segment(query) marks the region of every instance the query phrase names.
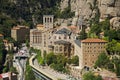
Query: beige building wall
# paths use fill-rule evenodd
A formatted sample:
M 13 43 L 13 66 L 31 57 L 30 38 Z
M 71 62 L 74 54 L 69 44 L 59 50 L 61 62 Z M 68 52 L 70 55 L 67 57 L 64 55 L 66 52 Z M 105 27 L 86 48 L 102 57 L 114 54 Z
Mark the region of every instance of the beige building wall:
M 30 32 L 30 47 L 36 48 L 37 49 L 41 49 L 42 45 L 42 31 L 40 30 L 35 29 L 31 29 Z
M 49 48 L 48 48 L 50 37 L 52 33 L 53 29 L 53 17 L 54 19 L 53 15 L 44 15 L 43 18 L 43 24 L 44 28 L 42 34 L 42 48 L 41 49 L 42 53 L 49 53 Z
M 85 66 L 91 67 L 94 66 L 95 63 L 98 58 L 98 57 L 102 52 L 106 52 L 106 51 L 105 47 L 107 42 L 105 41 L 103 41 L 99 39 L 99 42 L 95 42 L 98 40 L 94 41 L 93 39 L 93 42 L 82 42 L 81 44 L 81 48 L 83 56 L 83 63 L 81 63 Z
M 17 41 L 17 30 L 13 29 L 11 31 L 11 37 L 16 40 L 14 41 Z
M 43 18 L 43 23 L 44 27 L 46 30 L 54 28 L 53 27 L 53 21 L 54 23 L 53 18 L 55 16 L 51 15 L 44 15 Z
M 49 42 L 53 29 L 48 29 L 46 30 L 41 24 L 39 27 L 38 25 L 36 29 L 31 29 L 30 32 L 30 46 L 34 48 L 40 49 L 42 53 L 49 53 L 49 47 L 48 49 Z M 40 42 L 35 42 L 38 41 Z
M 79 57 L 79 68 L 82 69 L 86 66 L 89 67 L 93 67 L 95 63 L 98 58 L 98 57 L 102 52 L 106 52 L 106 47 L 105 49 L 107 41 L 101 40 L 102 39 L 97 39 L 89 38 L 91 39 L 86 39 L 81 41 L 77 40 L 74 41 L 74 55 L 78 55 Z
M 54 53 L 57 54 L 62 54 L 69 57 L 71 56 L 71 52 L 70 47 L 71 49 L 71 44 L 69 43 L 61 44 L 63 43 L 55 43 L 54 48 Z
M 24 26 L 15 26 L 17 27 L 13 27 L 11 30 L 11 37 L 17 41 L 22 41 L 22 42 L 26 40 L 27 39 L 29 39 L 29 28 Z
M 49 36 L 49 34 L 50 36 L 49 31 L 45 31 L 47 32 L 42 33 L 42 53 L 49 53 L 48 50 L 48 46 Z
M 36 29 L 44 31 L 42 30 L 44 30 L 44 26 L 41 24 L 37 24 L 36 27 Z
M 17 41 L 26 41 L 24 40 L 29 39 L 28 35 L 29 37 L 29 28 L 20 28 L 22 29 L 18 29 L 17 32 Z
M 84 66 L 83 65 L 83 54 L 81 46 L 81 42 L 78 40 L 77 39 L 74 43 L 74 55 L 77 55 L 79 58 L 79 67 L 81 70 Z
M 55 32 L 62 29 L 61 27 L 59 28 L 54 28 L 53 25 L 53 15 L 44 15 L 43 18 L 43 25 L 39 24 L 37 25 L 36 29 L 30 30 L 30 46 L 41 50 L 42 53 L 48 53 L 52 52 L 57 53 L 62 53 L 68 56 L 71 55 L 73 55 L 74 51 L 74 47 L 71 42 L 72 42 L 73 39 L 74 41 L 74 36 L 70 36 L 68 34 L 70 34 L 70 33 L 67 34 L 68 35 L 63 34 L 56 34 Z M 41 31 L 41 34 L 38 35 L 41 36 L 41 41 L 40 45 L 39 43 L 34 44 L 36 43 L 32 42 L 36 40 L 37 39 L 32 36 L 37 36 L 37 34 L 33 34 L 33 32 L 37 32 L 37 30 Z M 65 41 L 71 43 L 68 45 L 69 44 L 57 43 L 55 45 L 55 42 L 60 41 L 62 41 L 60 40 Z M 71 31 L 67 31 L 69 32 Z M 58 51 L 57 49 L 58 47 Z
M 74 54 L 74 46 L 72 42 L 73 42 L 75 38 L 73 36 L 72 37 L 70 33 L 71 33 L 69 30 L 64 27 L 60 28 L 58 28 L 54 33 L 53 32 L 51 36 L 49 36 L 50 38 L 48 42 L 49 42 L 48 45 L 49 43 L 48 47 L 50 45 L 51 46 L 48 50 L 48 52 L 53 52 L 57 54 L 62 53 L 67 56 L 70 56 Z

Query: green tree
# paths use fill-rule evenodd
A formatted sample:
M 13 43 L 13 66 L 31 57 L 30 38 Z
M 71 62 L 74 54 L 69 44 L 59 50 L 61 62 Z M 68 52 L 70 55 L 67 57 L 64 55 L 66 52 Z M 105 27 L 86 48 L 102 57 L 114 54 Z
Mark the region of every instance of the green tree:
M 110 54 L 114 54 L 114 48 L 117 43 L 117 41 L 116 40 L 112 40 L 112 41 L 108 43 L 106 48 L 107 50 L 107 52 L 108 50 Z
M 110 29 L 110 23 L 109 19 L 105 19 L 107 20 L 100 22 L 100 26 L 101 26 L 103 31 L 106 31 Z
M 56 56 L 57 58 L 56 62 L 57 60 L 57 64 L 62 64 L 63 66 L 64 67 L 65 67 L 67 60 L 67 58 L 63 55 L 59 54 Z
M 4 67 L 2 72 L 4 73 L 8 72 L 8 67 L 4 66 L 6 67 Z
M 49 65 L 53 63 L 56 63 L 56 55 L 53 54 L 55 53 L 50 53 L 46 55 L 46 63 Z
M 116 65 L 116 72 L 117 76 L 120 76 L 120 63 Z
M 114 30 L 110 30 L 105 32 L 105 36 L 108 36 L 109 37 L 109 41 L 110 41 L 116 37 L 116 31 Z
M 106 53 L 101 53 L 98 57 L 97 61 L 95 63 L 96 68 L 97 66 L 102 68 L 105 67 L 105 63 L 106 65 L 109 61 L 109 58 Z
M 6 53 L 4 49 L 4 45 L 2 40 L 0 38 L 0 61 L 1 67 L 2 67 L 5 61 L 6 55 Z
M 31 46 L 29 44 L 29 40 L 27 38 L 25 42 L 27 47 Z
M 0 15 L 0 25 L 1 23 L 0 28 L 0 34 L 1 32 L 4 36 L 5 37 L 10 37 L 11 32 L 11 28 L 16 24 L 16 21 L 13 19 L 9 17 L 4 15 Z
M 113 57 L 111 61 L 114 65 L 114 70 L 115 68 L 114 72 L 115 71 L 117 76 L 120 76 L 120 59 L 117 57 Z
M 93 33 L 95 33 L 97 36 L 101 31 L 101 26 L 97 23 L 98 24 L 93 24 L 91 27 L 91 28 L 90 32 Z
M 120 30 L 117 30 L 117 40 L 119 40 L 120 42 Z
M 105 36 L 108 36 L 109 37 L 109 41 L 112 41 L 113 39 L 119 41 L 120 39 L 120 30 L 106 30 L 105 32 Z
M 58 55 L 54 55 L 54 53 L 50 53 L 46 55 L 46 62 L 49 66 L 50 64 L 50 67 L 57 71 L 65 72 L 69 72 L 68 71 L 65 67 L 67 62 L 67 58 L 63 55 L 59 54 Z
M 78 37 L 78 39 L 82 40 L 87 38 L 87 32 L 86 34 L 85 29 L 83 29 L 80 33 Z
M 88 72 L 83 75 L 83 80 L 102 80 L 102 77 L 99 75 L 94 75 L 94 73 L 90 72 Z
M 3 64 L 3 54 L 0 50 L 0 64 Z
M 120 43 L 115 40 L 112 40 L 112 41 L 108 43 L 106 48 L 109 53 L 112 54 L 116 54 L 120 55 Z
M 33 72 L 31 66 L 29 66 L 29 62 L 27 60 L 26 67 L 25 76 L 25 80 L 35 80 L 35 77 Z
M 106 65 L 108 70 L 114 72 L 115 72 L 114 63 L 110 62 L 109 61 Z
M 15 67 L 10 67 L 10 72 L 17 73 L 18 73 Z
M 77 56 L 73 56 L 71 60 L 71 63 L 78 66 L 79 64 L 79 57 Z

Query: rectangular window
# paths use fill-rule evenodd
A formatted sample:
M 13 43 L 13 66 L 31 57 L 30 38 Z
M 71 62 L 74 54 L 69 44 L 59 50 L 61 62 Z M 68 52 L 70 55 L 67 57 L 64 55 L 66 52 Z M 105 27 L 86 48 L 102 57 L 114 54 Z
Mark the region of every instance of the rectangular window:
M 60 51 L 62 51 L 62 45 L 60 48 Z
M 58 46 L 56 46 L 55 51 L 58 51 Z
M 59 38 L 60 39 L 61 39 L 60 35 Z
M 67 39 L 67 36 L 64 36 L 64 39 Z
M 46 47 L 46 42 L 44 42 L 44 47 Z
M 56 36 L 54 36 L 54 39 L 56 39 Z

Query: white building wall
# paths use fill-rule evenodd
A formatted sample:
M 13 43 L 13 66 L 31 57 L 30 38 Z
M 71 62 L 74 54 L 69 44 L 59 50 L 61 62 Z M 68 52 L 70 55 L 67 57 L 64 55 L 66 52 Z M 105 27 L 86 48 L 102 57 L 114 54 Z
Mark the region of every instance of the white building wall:
M 79 58 L 79 66 L 81 70 L 83 67 L 83 59 L 82 48 L 75 43 L 74 44 L 74 55 L 77 55 Z

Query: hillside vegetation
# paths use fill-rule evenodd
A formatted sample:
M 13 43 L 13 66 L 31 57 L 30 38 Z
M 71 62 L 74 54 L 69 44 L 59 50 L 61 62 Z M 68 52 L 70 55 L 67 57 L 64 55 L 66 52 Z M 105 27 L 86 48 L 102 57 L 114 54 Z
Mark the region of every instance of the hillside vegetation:
M 30 27 L 31 28 L 33 28 L 36 24 L 41 23 L 42 23 L 43 14 L 44 15 L 54 15 L 55 21 L 56 19 L 57 18 L 68 18 L 74 16 L 74 12 L 71 12 L 71 8 L 69 7 L 65 8 L 65 10 L 64 11 L 60 11 L 59 7 L 60 5 L 61 0 L 13 0 L 15 1 L 11 0 L 0 0 L 0 33 L 2 33 L 6 37 L 10 37 L 10 29 L 14 26 L 19 24 L 22 25 L 26 25 Z

